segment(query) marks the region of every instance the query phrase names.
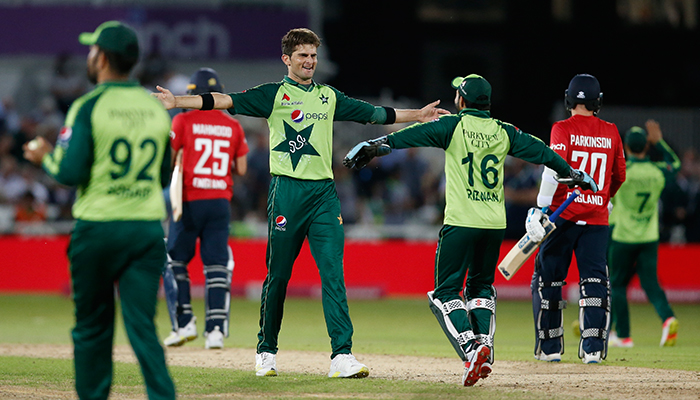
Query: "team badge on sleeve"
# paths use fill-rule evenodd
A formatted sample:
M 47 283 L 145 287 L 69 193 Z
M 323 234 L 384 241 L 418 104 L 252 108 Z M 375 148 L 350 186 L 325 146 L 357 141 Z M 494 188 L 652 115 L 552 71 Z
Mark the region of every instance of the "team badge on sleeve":
M 72 128 L 70 127 L 66 126 L 62 127 L 59 133 L 58 140 L 59 144 L 67 144 L 70 139 L 72 135 Z

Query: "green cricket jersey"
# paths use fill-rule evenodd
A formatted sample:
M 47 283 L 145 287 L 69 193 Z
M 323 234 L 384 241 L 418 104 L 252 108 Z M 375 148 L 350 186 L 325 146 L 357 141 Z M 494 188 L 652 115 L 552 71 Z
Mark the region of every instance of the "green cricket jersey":
M 566 161 L 558 155 L 539 139 L 524 132 L 510 124 L 491 118 L 489 112 L 472 109 L 464 109 L 457 115 L 445 115 L 434 121 L 410 126 L 389 135 L 387 143 L 393 148 L 422 147 L 437 147 L 445 150 L 446 198 L 444 225 L 489 229 L 505 229 L 506 222 L 503 181 L 505 155 L 511 155 L 533 163 L 544 164 L 556 171 L 560 176 L 569 176 L 570 168 Z
M 162 190 L 169 178 L 170 164 L 170 148 L 169 144 L 170 118 L 163 106 L 136 82 L 107 82 L 99 85 L 92 91 L 76 100 L 70 107 L 54 152 L 46 155 L 41 162 L 45 171 L 61 184 L 78 187 L 77 197 L 72 210 L 74 218 L 89 221 L 147 221 L 160 220 L 165 217 L 165 206 Z
M 243 92 L 230 94 L 233 101 L 233 108 L 229 109 L 229 113 L 267 118 L 270 134 L 270 174 L 309 180 L 332 179 L 333 121 L 352 121 L 362 123 L 384 123 L 386 119 L 386 111 L 381 107 L 376 107 L 366 102 L 348 97 L 333 87 L 321 84 L 302 85 L 287 77 L 280 82 L 263 84 Z
M 614 226 L 612 237 L 614 241 L 625 243 L 643 243 L 659 241 L 658 210 L 658 200 L 666 184 L 667 180 L 671 179 L 680 168 L 681 163 L 677 156 L 662 139 L 655 146 L 663 155 L 664 162 L 651 162 L 649 158 L 639 159 L 632 157 L 627 161 L 627 177 L 612 201 L 614 207 L 610 216 L 610 224 Z

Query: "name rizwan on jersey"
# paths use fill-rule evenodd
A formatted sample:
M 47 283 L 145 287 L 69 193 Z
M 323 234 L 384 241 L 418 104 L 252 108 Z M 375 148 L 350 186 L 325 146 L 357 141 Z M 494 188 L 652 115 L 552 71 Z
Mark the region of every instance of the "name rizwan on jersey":
M 498 194 L 499 193 L 487 191 L 481 191 L 477 190 L 467 189 L 467 198 L 473 201 L 500 202 L 500 198 Z

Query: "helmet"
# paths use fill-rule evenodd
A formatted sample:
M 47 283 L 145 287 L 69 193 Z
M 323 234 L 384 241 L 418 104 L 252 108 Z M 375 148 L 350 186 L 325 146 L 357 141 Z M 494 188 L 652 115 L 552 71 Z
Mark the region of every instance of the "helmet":
M 567 110 L 570 110 L 576 106 L 576 104 L 584 104 L 587 110 L 597 113 L 601 107 L 603 94 L 600 90 L 600 85 L 598 81 L 594 76 L 587 74 L 578 74 L 570 82 L 568 88 L 565 92 L 565 105 Z
M 223 92 L 223 87 L 216 72 L 210 68 L 201 68 L 192 75 L 190 79 L 190 82 L 187 87 L 189 95 L 196 95 L 213 92 Z

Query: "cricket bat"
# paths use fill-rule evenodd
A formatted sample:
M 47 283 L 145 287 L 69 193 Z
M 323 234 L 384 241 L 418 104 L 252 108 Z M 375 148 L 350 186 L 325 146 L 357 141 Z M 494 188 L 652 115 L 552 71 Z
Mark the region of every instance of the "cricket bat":
M 182 215 L 183 206 L 182 203 L 183 177 L 182 165 L 183 151 L 181 148 L 177 154 L 175 160 L 175 164 L 170 185 L 170 196 L 173 221 L 178 222 Z
M 557 228 L 554 222 L 559 215 L 572 203 L 577 196 L 581 194 L 580 189 L 575 189 L 573 192 L 557 210 L 544 221 L 543 226 L 545 230 L 545 234 L 542 241 L 535 241 L 531 239 L 527 233 L 519 240 L 515 246 L 511 249 L 500 263 L 497 268 L 508 281 L 522 266 L 551 232 Z

